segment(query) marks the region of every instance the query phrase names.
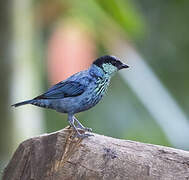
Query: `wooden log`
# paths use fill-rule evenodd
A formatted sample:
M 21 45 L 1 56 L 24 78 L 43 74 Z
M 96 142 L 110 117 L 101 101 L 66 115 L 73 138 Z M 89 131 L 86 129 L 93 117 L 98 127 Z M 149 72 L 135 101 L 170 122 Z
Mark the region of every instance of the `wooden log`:
M 95 134 L 91 137 L 83 139 L 74 138 L 72 137 L 74 132 L 68 128 L 62 130 L 54 133 L 43 135 L 29 139 L 20 144 L 4 171 L 3 180 L 81 180 L 129 180 L 189 180 L 189 152 L 172 148 L 155 145 L 147 144 L 126 140 L 122 140 Z

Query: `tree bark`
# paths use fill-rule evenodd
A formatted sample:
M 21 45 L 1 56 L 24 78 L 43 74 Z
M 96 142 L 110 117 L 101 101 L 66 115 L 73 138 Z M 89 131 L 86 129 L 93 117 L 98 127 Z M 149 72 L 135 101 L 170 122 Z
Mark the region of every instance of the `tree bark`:
M 173 180 L 189 180 L 189 152 L 172 148 L 155 145 L 147 144 L 126 140 L 122 140 L 95 134 L 91 137 L 83 139 L 73 138 L 74 132 L 70 128 L 66 128 L 57 132 L 43 135 L 29 139 L 20 144 L 8 165 L 4 171 L 3 180 L 81 180 L 101 180 L 99 179 L 108 180 L 116 180 L 120 179 L 127 180 Z

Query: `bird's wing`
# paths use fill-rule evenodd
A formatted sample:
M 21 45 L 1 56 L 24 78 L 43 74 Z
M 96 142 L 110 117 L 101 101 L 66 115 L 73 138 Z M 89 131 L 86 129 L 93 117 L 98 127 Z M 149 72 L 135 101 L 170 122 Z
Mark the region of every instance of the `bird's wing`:
M 71 81 L 67 81 L 63 82 L 60 82 L 49 89 L 48 90 L 48 91 L 41 95 L 35 98 L 36 99 L 57 99 L 69 97 L 73 97 L 81 95 L 85 90 L 86 88 L 86 86 L 81 84 L 82 83 Z

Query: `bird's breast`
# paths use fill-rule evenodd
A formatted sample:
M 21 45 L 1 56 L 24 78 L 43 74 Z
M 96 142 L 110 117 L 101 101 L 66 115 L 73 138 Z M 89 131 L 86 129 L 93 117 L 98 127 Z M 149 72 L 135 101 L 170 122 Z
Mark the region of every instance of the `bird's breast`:
M 100 95 L 105 93 L 108 87 L 110 80 L 108 79 L 99 79 L 96 83 L 96 89 L 95 87 L 94 92 L 97 94 L 95 95 Z
M 109 84 L 109 79 L 99 79 L 94 85 L 88 92 L 88 96 L 87 94 L 85 102 L 89 102 L 87 104 L 91 107 L 97 104 L 102 98 L 106 92 Z

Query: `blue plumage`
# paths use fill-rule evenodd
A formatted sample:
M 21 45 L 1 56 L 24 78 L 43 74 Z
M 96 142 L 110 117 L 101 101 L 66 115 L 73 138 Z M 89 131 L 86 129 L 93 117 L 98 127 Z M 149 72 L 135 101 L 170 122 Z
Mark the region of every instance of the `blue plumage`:
M 124 68 L 128 68 L 128 66 L 122 63 L 120 60 L 113 56 L 102 56 L 93 62 L 92 66 L 88 70 L 82 71 L 73 75 L 64 81 L 60 82 L 49 89 L 43 94 L 34 98 L 34 99 L 22 102 L 12 105 L 16 107 L 27 104 L 32 104 L 37 106 L 46 108 L 50 108 L 62 113 L 68 113 L 68 120 L 70 124 L 76 131 L 78 137 L 86 137 L 91 134 L 81 134 L 78 130 L 78 128 L 84 131 L 90 131 L 90 128 L 86 128 L 75 118 L 74 114 L 79 112 L 84 111 L 96 105 L 101 99 L 104 95 L 106 91 L 110 81 L 111 77 L 119 70 Z M 77 127 L 75 124 L 76 121 Z
M 57 84 L 51 88 L 45 93 L 42 95 L 35 98 L 36 99 L 59 99 L 68 97 L 72 97 L 80 95 L 85 91 L 86 87 L 85 85 L 78 83 L 80 82 L 68 81 L 64 81 L 66 82 L 61 82 Z

